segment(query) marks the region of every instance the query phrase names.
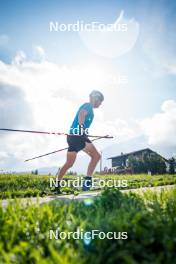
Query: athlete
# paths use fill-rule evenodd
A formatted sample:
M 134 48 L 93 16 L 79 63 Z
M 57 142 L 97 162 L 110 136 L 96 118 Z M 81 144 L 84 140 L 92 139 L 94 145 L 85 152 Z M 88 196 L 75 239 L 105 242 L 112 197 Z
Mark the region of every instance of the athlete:
M 87 171 L 87 175 L 84 179 L 83 190 L 86 191 L 90 189 L 92 182 L 92 175 L 101 157 L 100 153 L 97 150 L 93 144 L 88 137 L 88 130 L 92 122 L 94 117 L 94 113 L 93 109 L 99 107 L 104 100 L 104 96 L 100 91 L 94 90 L 89 96 L 89 102 L 82 105 L 79 109 L 70 128 L 69 134 L 72 134 L 67 136 L 68 149 L 66 161 L 65 163 L 58 173 L 57 177 L 58 185 L 57 189 L 57 193 L 60 193 L 60 181 L 68 170 L 72 167 L 76 159 L 78 152 L 82 150 L 89 155 L 91 159 Z

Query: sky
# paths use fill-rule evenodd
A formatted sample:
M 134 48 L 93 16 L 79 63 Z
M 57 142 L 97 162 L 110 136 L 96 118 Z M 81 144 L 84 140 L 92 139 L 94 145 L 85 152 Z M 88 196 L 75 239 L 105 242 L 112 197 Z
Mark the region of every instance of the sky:
M 89 94 L 94 89 L 102 91 L 106 99 L 100 108 L 95 110 L 95 118 L 90 133 L 100 135 L 109 134 L 114 136 L 114 140 L 102 140 L 96 143 L 97 148 L 103 152 L 103 165 L 111 165 L 105 160 L 113 155 L 119 155 L 122 151 L 129 152 L 145 147 L 149 147 L 168 158 L 176 155 L 176 37 L 175 33 L 176 23 L 176 2 L 169 0 L 154 1 L 146 0 L 129 0 L 87 1 L 29 0 L 25 1 L 19 0 L 12 1 L 6 0 L 0 0 L 0 128 L 27 129 L 67 132 L 77 110 L 80 105 L 88 100 Z M 65 152 L 50 156 L 30 162 L 24 164 L 24 159 L 59 149 L 66 146 L 66 137 L 36 135 L 0 132 L 0 170 L 7 171 L 31 170 L 37 168 L 55 166 L 61 166 L 65 159 Z M 94 31 L 60 31 L 50 30 L 51 22 L 66 25 L 76 23 L 80 21 L 85 24 L 95 22 L 105 25 L 104 31 L 98 30 Z M 84 173 L 87 160 L 81 152 L 73 169 Z M 126 31 L 108 31 L 108 24 L 121 26 L 126 25 Z

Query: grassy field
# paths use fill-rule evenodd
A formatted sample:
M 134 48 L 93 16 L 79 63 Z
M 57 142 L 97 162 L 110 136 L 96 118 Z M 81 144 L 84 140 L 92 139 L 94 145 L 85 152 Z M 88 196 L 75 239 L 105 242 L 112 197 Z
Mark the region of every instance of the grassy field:
M 44 196 L 53 194 L 53 189 L 49 187 L 50 176 L 35 175 L 31 174 L 7 175 L 0 174 L 0 199 L 20 197 L 27 197 Z M 136 188 L 141 187 L 161 186 L 165 185 L 176 184 L 176 175 L 155 175 L 151 176 L 144 174 L 139 175 L 105 175 L 101 176 L 95 175 L 96 178 L 108 180 L 108 179 L 123 180 L 127 180 L 127 187 L 123 188 L 124 189 Z M 74 193 L 77 194 L 82 190 L 75 188 L 70 188 L 62 188 L 62 192 L 66 194 Z M 77 178 L 72 176 L 68 176 L 64 178 L 71 179 L 75 179 Z M 97 188 L 98 191 L 101 188 Z
M 137 264 L 135 263 L 155 264 L 164 263 L 168 264 L 175 263 L 176 255 L 176 189 L 167 190 L 156 193 L 148 191 L 143 194 L 126 193 L 122 193 L 114 189 L 103 191 L 101 196 L 93 200 L 75 201 L 68 203 L 61 201 L 55 201 L 49 204 L 39 205 L 30 205 L 30 203 L 25 207 L 21 204 L 19 200 L 10 204 L 5 208 L 0 207 L 0 263 L 16 264 L 25 263 L 33 264 L 38 263 L 44 264 L 59 263 L 65 264 L 69 263 L 92 264 L 106 263 L 110 264 L 117 263 Z M 79 230 L 87 231 L 94 230 L 98 230 L 106 233 L 110 231 L 117 232 L 127 232 L 128 239 L 111 239 L 113 240 L 95 238 L 87 240 L 85 238 L 77 240 L 71 239 L 50 239 L 49 234 L 49 230 L 57 230 L 71 232 Z

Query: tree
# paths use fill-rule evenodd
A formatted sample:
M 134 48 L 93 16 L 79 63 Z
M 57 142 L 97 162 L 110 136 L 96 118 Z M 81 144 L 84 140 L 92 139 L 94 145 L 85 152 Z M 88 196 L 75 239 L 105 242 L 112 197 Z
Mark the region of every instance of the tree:
M 158 155 L 154 153 L 153 153 L 149 155 L 148 160 L 148 167 L 147 165 L 149 172 L 150 170 L 152 174 L 161 174 L 166 173 L 166 165 L 163 159 Z
M 129 167 L 131 167 L 134 173 L 146 173 L 150 170 L 152 174 L 161 174 L 166 173 L 166 165 L 164 161 L 160 156 L 155 153 L 144 153 L 143 157 L 140 159 L 131 155 L 129 158 Z
M 33 174 L 38 175 L 38 170 L 36 169 L 33 173 Z
M 176 161 L 174 157 L 173 157 L 169 159 L 169 172 L 170 174 L 174 174 L 175 172 L 175 167 Z

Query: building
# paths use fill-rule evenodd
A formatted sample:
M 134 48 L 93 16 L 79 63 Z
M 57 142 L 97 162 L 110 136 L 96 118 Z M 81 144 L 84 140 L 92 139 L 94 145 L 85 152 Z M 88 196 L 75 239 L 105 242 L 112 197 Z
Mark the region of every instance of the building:
M 109 159 L 111 159 L 112 163 L 112 171 L 117 172 L 125 172 L 125 170 L 129 173 L 130 171 L 133 172 L 129 166 L 129 158 L 134 158 L 138 161 L 143 161 L 145 156 L 150 157 L 152 153 L 153 154 L 158 157 L 163 161 L 165 162 L 166 166 L 167 169 L 169 165 L 169 164 L 168 160 L 163 157 L 159 154 L 148 148 L 140 150 L 136 151 L 135 151 L 128 153 L 121 153 L 121 155 L 116 156 L 108 158 Z

